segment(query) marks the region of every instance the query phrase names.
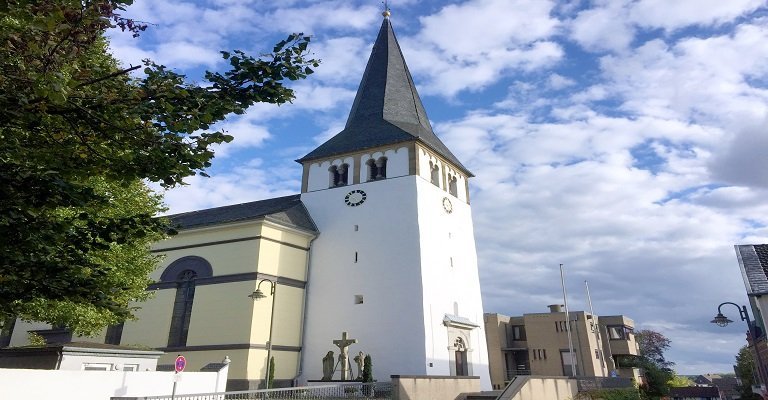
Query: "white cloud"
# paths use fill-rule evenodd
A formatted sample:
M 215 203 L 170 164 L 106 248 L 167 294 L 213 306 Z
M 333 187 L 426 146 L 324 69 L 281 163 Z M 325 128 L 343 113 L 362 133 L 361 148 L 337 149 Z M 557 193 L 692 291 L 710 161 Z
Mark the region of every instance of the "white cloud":
M 678 0 L 674 1 L 660 0 L 641 0 L 633 4 L 630 14 L 630 18 L 639 25 L 652 28 L 661 28 L 670 31 L 693 25 L 701 25 L 706 26 L 723 24 L 731 21 L 738 17 L 755 10 L 765 5 L 764 0 Z
M 634 39 L 635 31 L 626 18 L 627 9 L 624 1 L 610 1 L 605 8 L 598 8 L 590 9 L 579 12 L 576 18 L 570 23 L 571 36 L 574 40 L 586 49 L 592 51 L 610 51 L 621 52 L 628 48 Z
M 550 16 L 554 4 L 549 1 L 521 0 L 517 1 L 497 0 L 474 0 L 458 5 L 448 5 L 435 14 L 420 18 L 422 29 L 416 36 L 399 39 L 410 68 L 415 74 L 426 79 L 426 83 L 419 86 L 424 94 L 435 93 L 450 97 L 464 90 L 477 91 L 497 81 L 512 70 L 530 71 L 556 63 L 563 55 L 562 49 L 557 43 L 547 40 L 557 32 L 559 22 Z M 526 9 L 526 14 L 518 13 L 518 9 Z

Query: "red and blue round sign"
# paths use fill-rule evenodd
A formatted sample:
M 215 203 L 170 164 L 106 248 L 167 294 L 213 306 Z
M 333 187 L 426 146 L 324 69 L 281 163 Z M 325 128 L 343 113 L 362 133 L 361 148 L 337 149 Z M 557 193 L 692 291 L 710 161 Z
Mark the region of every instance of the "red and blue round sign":
M 180 355 L 178 355 L 175 361 L 175 371 L 178 373 L 183 371 L 186 365 L 186 360 L 184 356 Z

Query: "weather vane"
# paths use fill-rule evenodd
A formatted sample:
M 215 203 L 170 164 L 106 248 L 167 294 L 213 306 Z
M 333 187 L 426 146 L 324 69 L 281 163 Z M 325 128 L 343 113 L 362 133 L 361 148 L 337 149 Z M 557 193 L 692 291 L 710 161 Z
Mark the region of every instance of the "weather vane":
M 391 15 L 390 10 L 388 4 L 388 0 L 383 0 L 382 2 L 384 6 L 384 10 L 382 14 L 384 17 L 388 17 Z

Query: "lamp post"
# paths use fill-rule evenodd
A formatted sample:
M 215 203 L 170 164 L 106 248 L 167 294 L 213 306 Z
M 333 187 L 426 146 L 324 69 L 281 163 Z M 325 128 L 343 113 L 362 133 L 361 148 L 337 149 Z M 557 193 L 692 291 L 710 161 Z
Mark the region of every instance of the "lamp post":
M 732 322 L 734 322 L 721 313 L 721 306 L 728 304 L 735 306 L 739 311 L 741 320 L 746 322 L 748 326 L 748 336 L 752 344 L 756 356 L 758 375 L 760 384 L 765 384 L 764 373 L 764 368 L 759 349 L 757 345 L 757 339 L 754 333 L 752 324 L 749 317 L 746 306 L 740 306 L 731 302 L 723 302 L 718 307 L 718 313 L 711 322 L 716 324 L 721 327 L 725 327 Z
M 255 291 L 247 297 L 249 297 L 256 301 L 267 297 L 260 289 L 261 284 L 268 281 L 270 285 L 270 294 L 272 297 L 272 302 L 269 329 L 269 336 L 267 344 L 267 359 L 265 377 L 265 389 L 269 389 L 269 373 L 271 361 L 272 340 L 276 298 L 275 296 L 276 290 L 276 282 L 269 279 L 263 279 L 258 283 L 256 291 Z

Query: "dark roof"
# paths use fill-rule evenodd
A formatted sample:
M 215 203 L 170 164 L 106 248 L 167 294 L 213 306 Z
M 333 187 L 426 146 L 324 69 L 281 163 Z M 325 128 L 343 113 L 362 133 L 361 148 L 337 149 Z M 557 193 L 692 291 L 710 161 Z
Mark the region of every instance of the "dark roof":
M 342 131 L 297 161 L 302 162 L 384 145 L 417 140 L 438 153 L 466 173 L 472 175 L 440 140 L 433 131 L 396 38 L 389 19 L 385 18 L 376 39 L 345 127 Z
M 669 397 L 673 399 L 684 398 L 692 398 L 715 399 L 719 399 L 720 396 L 718 388 L 713 386 L 693 386 L 689 387 L 676 387 L 670 388 Z
M 300 199 L 300 195 L 287 196 L 239 204 L 195 211 L 167 216 L 173 226 L 179 229 L 188 229 L 211 225 L 258 219 L 264 219 L 314 232 L 318 231 L 307 210 Z
M 735 245 L 737 257 L 748 294 L 755 295 L 768 294 L 768 245 L 763 244 L 759 245 Z

